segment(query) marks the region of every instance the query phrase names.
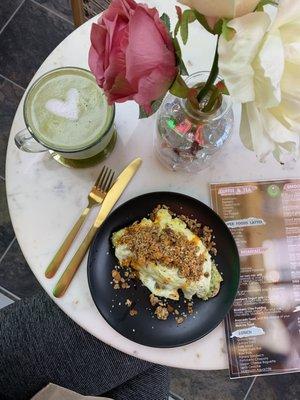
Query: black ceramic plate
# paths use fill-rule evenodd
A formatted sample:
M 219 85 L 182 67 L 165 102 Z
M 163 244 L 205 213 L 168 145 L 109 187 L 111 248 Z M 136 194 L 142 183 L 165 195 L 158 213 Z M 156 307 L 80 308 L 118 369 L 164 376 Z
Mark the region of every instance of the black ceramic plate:
M 190 343 L 204 336 L 212 330 L 222 321 L 229 310 L 235 298 L 239 282 L 239 257 L 235 242 L 228 228 L 218 215 L 206 205 L 195 199 L 182 194 L 167 192 L 157 192 L 145 194 L 132 199 L 123 204 L 109 216 L 96 236 L 91 248 L 88 261 L 88 278 L 90 290 L 94 301 L 98 309 L 107 322 L 118 332 L 127 338 L 144 345 L 155 347 L 174 347 Z M 173 212 L 195 218 L 200 222 L 211 227 L 215 235 L 218 253 L 216 257 L 216 262 L 224 280 L 217 296 L 207 301 L 203 301 L 194 297 L 194 318 L 190 315 L 184 323 L 177 325 L 173 316 L 164 321 L 155 318 L 150 310 L 149 297 L 150 291 L 138 281 L 134 281 L 128 289 L 113 290 L 111 273 L 117 262 L 111 242 L 112 233 L 148 215 L 159 204 L 168 205 Z M 129 308 L 124 304 L 127 298 L 134 300 L 138 315 L 134 317 L 129 315 Z M 174 303 L 180 304 L 181 308 L 186 307 L 183 303 L 183 296 L 181 292 L 180 300 Z

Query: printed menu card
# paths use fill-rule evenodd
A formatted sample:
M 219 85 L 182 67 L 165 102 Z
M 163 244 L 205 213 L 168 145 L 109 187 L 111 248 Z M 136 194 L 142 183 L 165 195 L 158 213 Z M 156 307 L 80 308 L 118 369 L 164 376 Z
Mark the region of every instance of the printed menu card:
M 226 336 L 229 360 L 230 378 L 236 378 L 257 375 L 283 373 L 300 371 L 300 179 L 253 182 L 211 184 L 211 196 L 213 208 L 220 215 L 232 232 L 239 250 L 241 269 L 240 285 L 235 302 L 225 321 Z

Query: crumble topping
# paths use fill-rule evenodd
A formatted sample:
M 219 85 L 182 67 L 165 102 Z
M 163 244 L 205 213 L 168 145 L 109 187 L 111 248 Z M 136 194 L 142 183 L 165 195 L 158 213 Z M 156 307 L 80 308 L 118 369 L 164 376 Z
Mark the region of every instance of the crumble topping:
M 213 234 L 213 230 L 209 227 L 198 222 L 196 219 L 190 218 L 185 215 L 178 215 L 170 210 L 169 206 L 163 205 L 158 205 L 152 212 L 150 215 L 150 219 L 154 222 L 156 213 L 161 209 L 165 209 L 169 212 L 172 217 L 176 217 L 183 221 L 187 226 L 187 228 L 191 230 L 194 234 L 200 237 L 208 251 L 215 256 L 217 253 L 216 244 L 213 240 L 214 238 Z
M 152 293 L 151 293 L 149 297 L 150 302 L 152 306 L 154 306 L 160 302 L 159 298 L 157 297 Z
M 129 289 L 131 280 L 138 278 L 138 272 L 130 267 L 133 266 L 138 267 L 139 262 L 144 263 L 149 252 L 154 259 L 153 262 L 160 262 L 166 264 L 171 267 L 175 266 L 179 268 L 179 263 L 176 257 L 183 257 L 182 261 L 186 261 L 192 256 L 194 260 L 197 256 L 195 253 L 196 249 L 195 242 L 189 240 L 183 235 L 174 231 L 169 228 L 165 228 L 162 232 L 157 229 L 149 229 L 149 226 L 144 227 L 140 235 L 138 235 L 137 242 L 132 241 L 132 248 L 129 247 L 126 238 L 124 242 L 131 250 L 136 248 L 142 251 L 135 260 L 136 264 L 132 265 L 132 260 L 128 259 L 122 266 L 116 265 L 112 271 L 112 284 L 115 289 Z M 194 314 L 198 313 L 193 310 L 193 301 L 184 301 L 184 306 L 176 305 L 174 306 L 170 304 L 168 299 L 158 297 L 151 293 L 149 297 L 149 302 L 153 308 L 149 310 L 154 314 L 151 316 L 161 320 L 167 320 L 171 315 L 179 326 L 191 315 L 196 318 Z M 209 227 L 200 223 L 196 219 L 192 219 L 183 215 L 178 215 L 171 211 L 167 206 L 158 205 L 149 216 L 154 222 L 157 211 L 162 208 L 167 209 L 171 216 L 181 219 L 192 232 L 200 238 L 205 246 L 212 255 L 216 255 L 216 251 L 213 232 Z M 179 273 L 190 279 L 199 279 L 190 277 L 198 273 L 198 277 L 203 274 L 202 267 L 204 260 L 200 259 L 195 269 L 188 276 L 184 275 L 185 270 L 182 262 Z M 129 315 L 133 317 L 139 314 L 132 300 L 127 298 L 125 304 L 129 309 Z M 182 236 L 188 243 L 189 248 L 187 253 L 180 254 L 180 244 L 183 245 Z M 139 231 L 139 223 L 135 222 L 132 226 L 125 229 L 133 228 L 134 231 Z M 166 245 L 170 245 L 172 249 L 171 253 L 166 253 Z M 160 247 L 157 242 L 162 234 L 163 243 Z M 153 246 L 148 250 L 146 249 L 150 242 L 154 238 Z M 206 272 L 204 276 L 209 277 L 210 273 Z M 122 240 L 118 240 L 118 244 L 122 244 Z M 167 264 L 163 259 L 167 259 L 169 263 Z M 195 246 L 193 250 L 191 245 Z M 144 233 L 148 236 L 145 238 Z M 194 254 L 190 254 L 194 250 Z M 149 240 L 146 243 L 145 239 Z M 184 243 L 185 248 L 187 243 Z M 132 235 L 131 232 L 128 236 Z
M 117 243 L 119 245 L 126 245 L 133 254 L 129 259 L 122 261 L 122 265 L 128 266 L 131 265 L 137 268 L 144 265 L 149 262 L 164 264 L 165 266 L 179 269 L 179 274 L 188 279 L 195 281 L 201 277 L 203 268 L 202 268 L 205 258 L 203 254 L 197 255 L 198 249 L 197 244 L 193 241 L 188 240 L 184 234 L 176 232 L 168 227 L 161 230 L 158 225 L 144 226 L 137 223 L 126 228 L 124 233 Z

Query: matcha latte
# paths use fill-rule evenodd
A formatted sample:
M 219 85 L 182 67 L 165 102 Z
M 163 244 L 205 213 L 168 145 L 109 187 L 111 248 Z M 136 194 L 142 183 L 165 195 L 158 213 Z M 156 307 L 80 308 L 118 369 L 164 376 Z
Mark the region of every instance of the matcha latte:
M 82 158 L 92 156 L 104 150 L 110 141 L 113 131 L 114 107 L 109 106 L 102 91 L 98 86 L 92 74 L 88 71 L 78 68 L 67 67 L 55 70 L 45 75 L 36 82 L 27 95 L 24 116 L 26 123 L 35 139 L 48 148 L 59 152 L 72 154 L 81 151 Z M 85 154 L 83 150 L 88 150 Z

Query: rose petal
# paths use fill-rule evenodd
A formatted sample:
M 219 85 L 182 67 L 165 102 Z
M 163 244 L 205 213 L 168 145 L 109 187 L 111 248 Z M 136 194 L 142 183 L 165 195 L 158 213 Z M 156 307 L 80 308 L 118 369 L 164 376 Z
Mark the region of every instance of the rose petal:
M 300 134 L 293 132 L 280 123 L 269 110 L 265 110 L 261 113 L 262 121 L 263 119 L 264 128 L 268 135 L 274 142 L 282 144 L 289 142 L 293 142 L 296 147 L 299 147 L 300 139 Z
M 138 92 L 132 97 L 136 102 L 145 108 L 145 110 L 149 109 L 151 102 L 158 99 L 162 96 L 168 91 L 169 87 L 173 80 L 166 80 L 166 70 L 162 67 L 158 67 L 153 70 L 150 74 L 141 78 L 138 83 Z
M 88 59 L 89 67 L 95 76 L 99 85 L 102 86 L 104 75 L 105 68 L 103 61 L 105 55 L 106 32 L 105 28 L 96 24 L 92 25 L 91 35 L 90 40 L 91 38 L 91 47 L 89 53 Z
M 91 34 L 92 44 L 89 55 L 89 62 L 91 70 L 95 74 L 97 81 L 103 88 L 110 102 L 123 102 L 136 97 L 139 102 L 149 108 L 152 101 L 165 94 L 177 73 L 174 47 L 171 37 L 164 24 L 160 19 L 158 12 L 155 8 L 151 9 L 144 5 L 140 5 L 131 0 L 113 0 L 110 6 L 102 15 Z
M 129 22 L 129 40 L 126 52 L 126 77 L 130 82 L 134 82 L 138 80 L 153 69 L 165 65 L 174 69 L 175 67 L 175 57 L 173 52 L 168 49 L 160 33 L 157 29 L 151 18 L 143 7 L 137 7 Z
M 259 0 L 179 0 L 181 3 L 186 5 L 197 10 L 201 13 L 207 16 L 214 17 L 219 17 L 230 18 L 240 16 L 252 12 L 255 8 L 259 2 Z
M 219 50 L 219 67 L 220 73 L 223 78 L 230 93 L 235 100 L 243 103 L 255 100 L 254 73 L 252 65 L 261 44 L 261 41 L 271 22 L 270 18 L 266 13 L 260 12 L 255 12 L 233 20 L 228 23 L 229 27 L 234 29 L 236 33 L 232 39 L 228 41 L 222 36 L 220 37 Z
M 133 100 L 133 98 L 136 92 L 135 90 L 125 78 L 123 73 L 121 73 L 115 77 L 113 85 L 106 93 L 110 105 L 115 102 L 121 103 L 129 100 Z
M 126 70 L 126 65 L 125 54 L 124 50 L 128 44 L 128 25 L 122 23 L 114 32 L 114 36 L 112 39 L 112 44 L 111 49 L 107 53 L 108 58 L 109 56 L 109 61 L 104 75 L 105 83 L 104 87 L 106 91 L 110 89 L 114 82 L 115 77 L 122 72 L 125 78 Z
M 246 147 L 255 152 L 258 158 L 262 162 L 264 162 L 267 155 L 273 151 L 275 147 L 274 143 L 266 133 L 264 127 L 263 121 L 261 115 L 254 102 L 250 102 L 242 105 L 242 115 L 240 132 L 240 136 L 243 143 Z
M 280 0 L 278 7 L 278 11 L 276 17 L 274 21 L 273 26 L 274 29 L 282 27 L 287 24 L 290 26 L 294 23 L 299 26 L 300 22 L 300 5 L 299 1 L 291 0 Z
M 254 80 L 255 100 L 259 108 L 261 106 L 267 108 L 277 106 L 281 99 L 281 91 L 280 84 L 284 69 L 284 50 L 280 35 L 278 30 L 272 32 L 272 34 L 267 35 L 257 56 L 253 62 L 251 67 L 255 70 Z
M 104 11 L 102 15 L 106 16 L 110 19 L 113 19 L 114 15 L 118 15 L 126 20 L 129 20 L 132 11 L 136 8 L 137 4 L 135 1 L 131 0 L 113 0 L 108 8 Z
M 267 155 L 276 149 L 278 150 L 286 148 L 290 149 L 294 156 L 299 156 L 300 142 L 300 134 L 291 131 L 284 126 L 280 122 L 269 110 L 263 109 L 259 109 L 254 102 L 250 102 L 243 105 L 242 110 L 242 116 L 240 133 L 241 139 L 244 145 L 251 150 L 255 151 L 260 161 L 264 161 Z

